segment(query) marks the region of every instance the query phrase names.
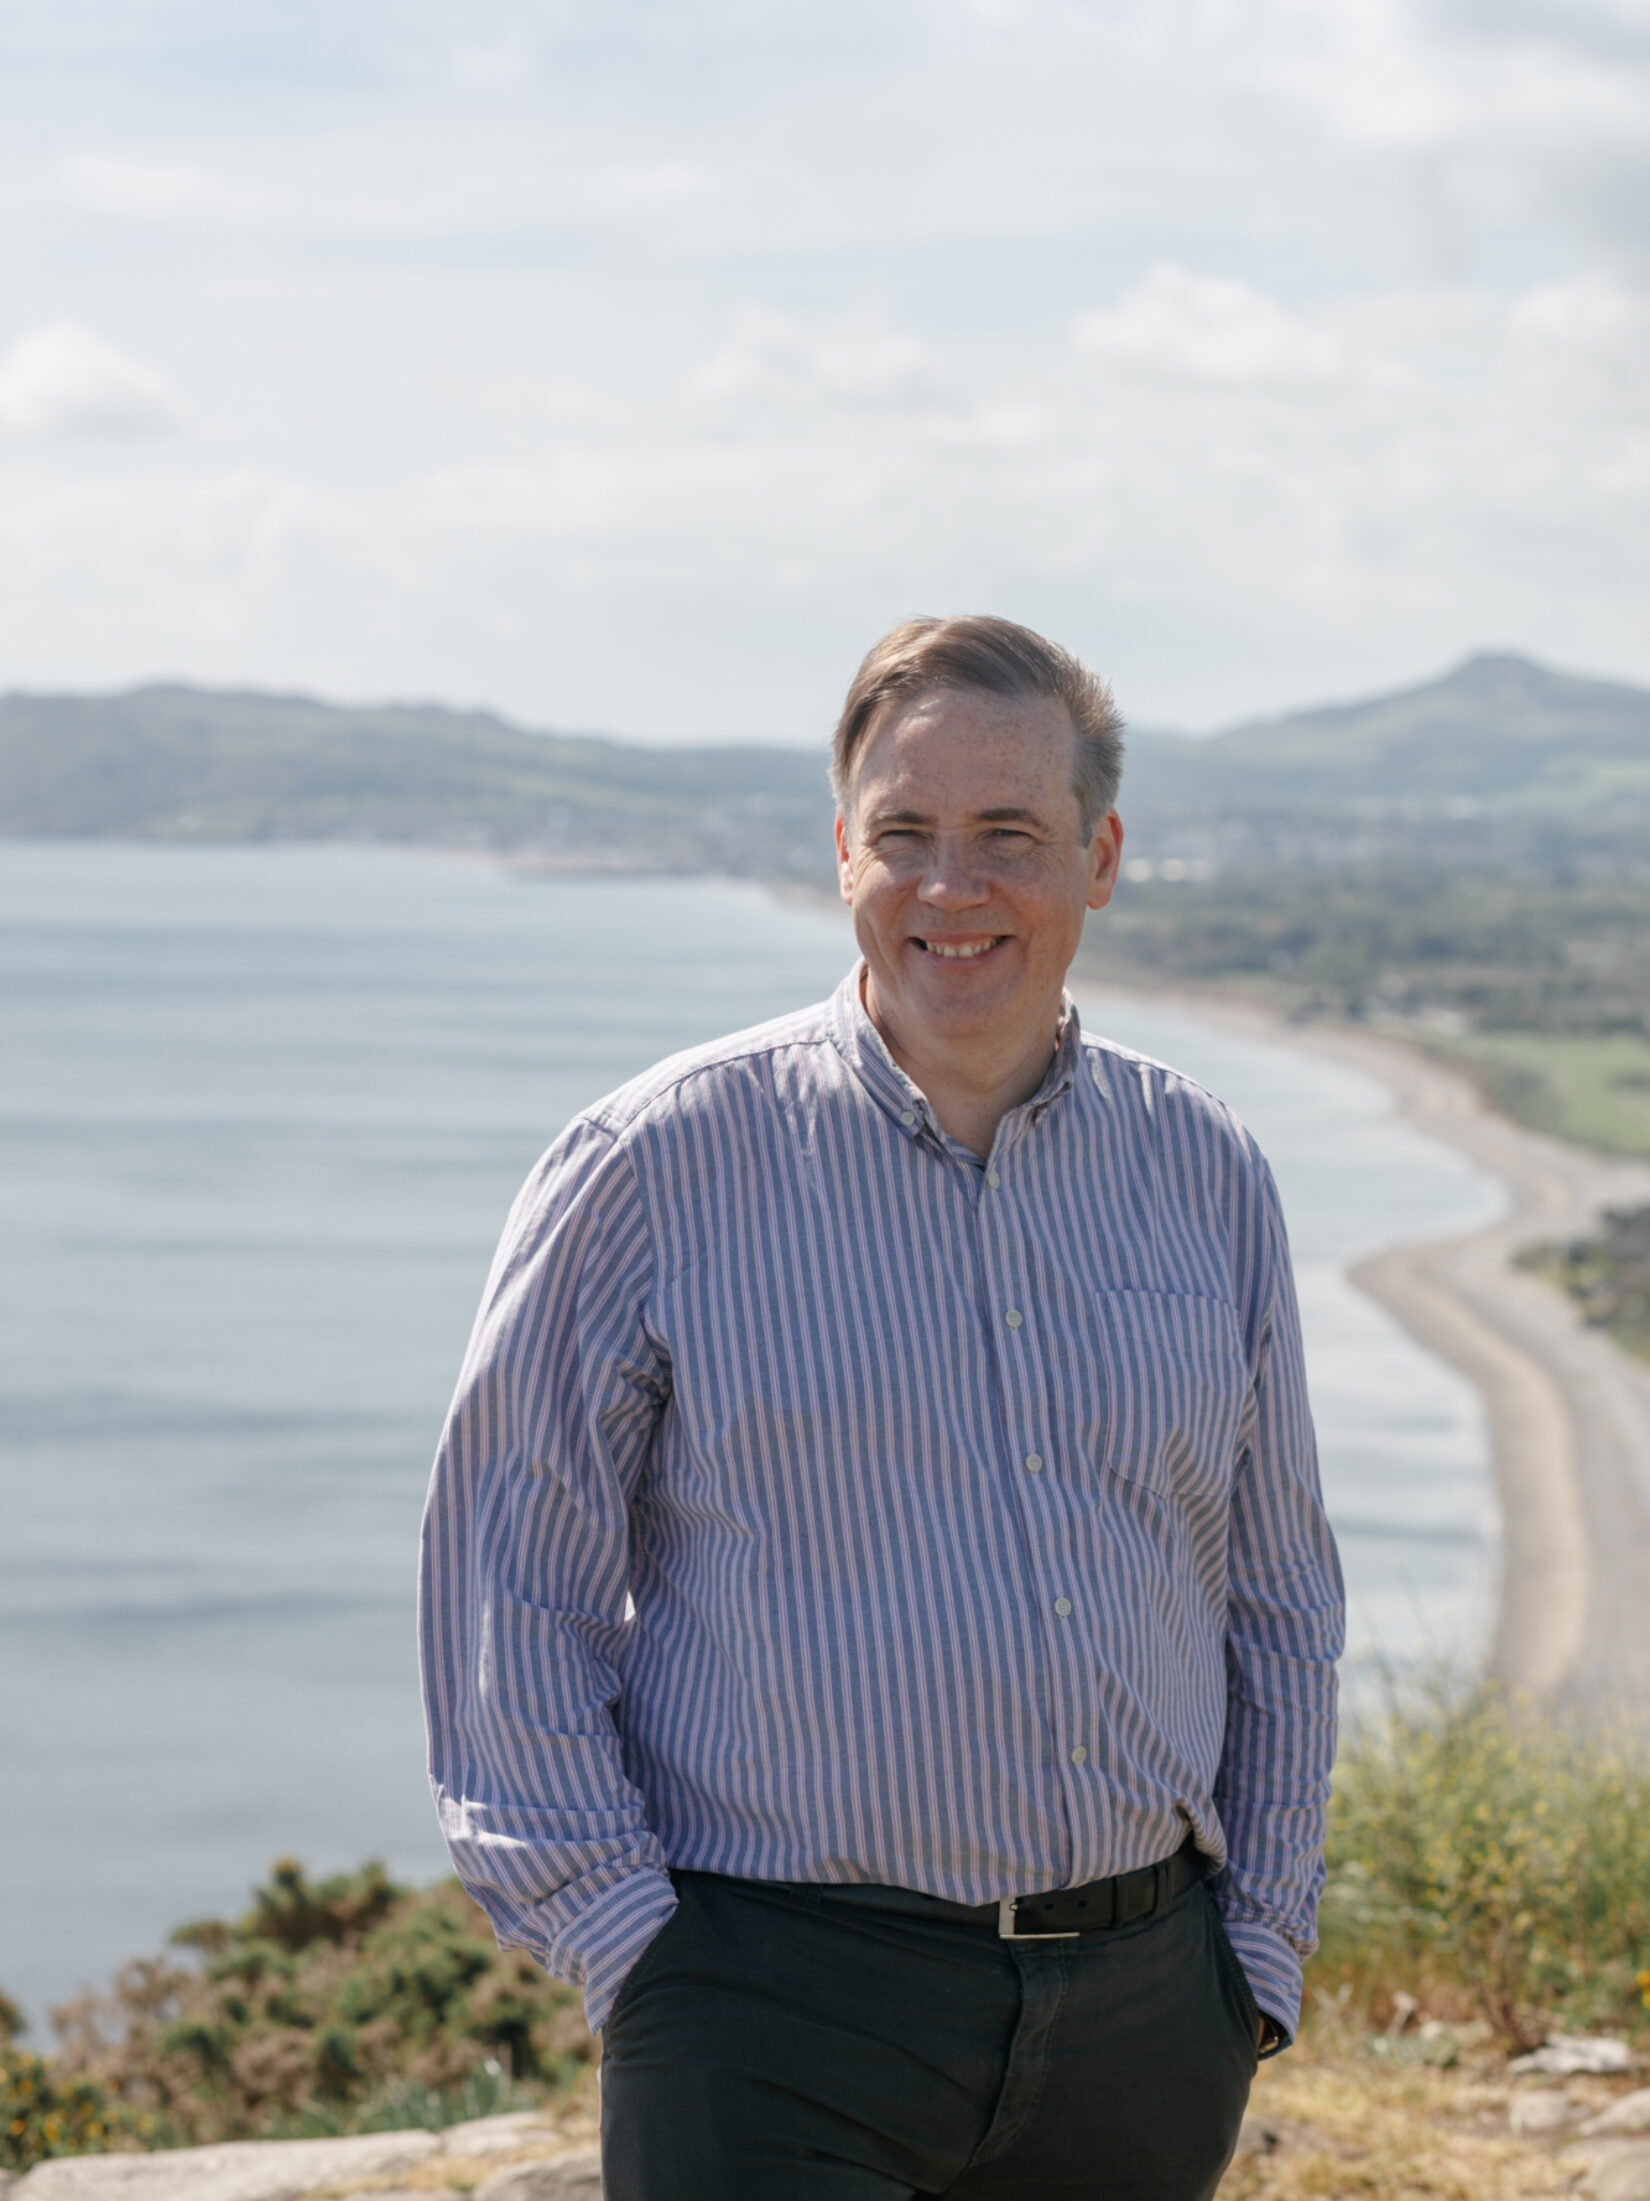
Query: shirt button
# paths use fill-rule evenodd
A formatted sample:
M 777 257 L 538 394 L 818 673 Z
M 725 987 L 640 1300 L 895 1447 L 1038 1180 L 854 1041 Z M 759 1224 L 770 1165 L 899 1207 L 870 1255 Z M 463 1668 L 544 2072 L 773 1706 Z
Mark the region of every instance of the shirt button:
M 1006 1325 L 1012 1330 L 1017 1330 L 1022 1326 L 1023 1316 L 1019 1309 L 1011 1308 L 1006 1312 L 1005 1319 Z
M 1072 1610 L 1072 1603 L 1069 1598 L 1062 1596 L 1055 1600 L 1053 1609 L 1056 1615 L 1062 1618 L 1069 1616 Z
M 1070 1752 L 1070 1760 L 1073 1765 L 1080 1766 L 1086 1763 L 1088 1754 L 1085 1747 L 1077 1744 Z
M 915 1126 L 917 1119 L 916 1114 L 910 1110 L 906 1110 L 901 1113 L 900 1120 L 901 1124 L 908 1128 Z
M 1023 1463 L 1026 1470 L 1034 1475 L 1042 1472 L 1044 1465 L 1043 1457 L 1039 1453 L 1033 1452 L 1026 1455 Z
M 999 1174 L 993 1169 L 988 1169 L 985 1179 L 986 1185 L 991 1189 L 998 1189 L 1001 1181 Z

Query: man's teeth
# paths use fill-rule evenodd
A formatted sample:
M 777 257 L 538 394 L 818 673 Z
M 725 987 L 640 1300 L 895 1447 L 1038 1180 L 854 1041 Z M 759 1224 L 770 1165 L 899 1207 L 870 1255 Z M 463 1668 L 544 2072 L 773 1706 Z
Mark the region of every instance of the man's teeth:
M 928 953 L 950 959 L 972 959 L 986 952 L 997 944 L 995 938 L 971 944 L 959 944 L 949 945 L 934 941 L 924 941 L 924 945 Z

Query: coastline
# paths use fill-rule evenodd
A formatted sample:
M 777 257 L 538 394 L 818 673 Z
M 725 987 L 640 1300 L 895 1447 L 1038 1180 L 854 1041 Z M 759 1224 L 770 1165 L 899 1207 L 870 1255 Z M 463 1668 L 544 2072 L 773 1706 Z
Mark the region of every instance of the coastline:
M 1391 1092 L 1398 1116 L 1426 1136 L 1453 1147 L 1505 1186 L 1508 1211 L 1494 1225 L 1463 1234 L 1401 1241 L 1352 1265 L 1349 1281 L 1386 1309 L 1419 1345 L 1464 1375 L 1483 1399 L 1502 1525 L 1499 1593 L 1489 1666 L 1505 1687 L 1534 1695 L 1566 1690 L 1625 1699 L 1650 1695 L 1650 1374 L 1601 1332 L 1587 1328 L 1559 1291 L 1511 1265 L 1518 1250 L 1534 1241 L 1582 1235 L 1605 1206 L 1650 1203 L 1650 1164 L 1614 1160 L 1525 1129 L 1492 1109 L 1472 1081 L 1401 1038 L 1331 1023 L 1292 1024 L 1262 1005 L 1193 989 L 1166 988 L 1151 995 L 1243 1035 L 1324 1055 L 1363 1072 Z M 1090 966 L 1077 980 L 1080 992 L 1142 995 Z

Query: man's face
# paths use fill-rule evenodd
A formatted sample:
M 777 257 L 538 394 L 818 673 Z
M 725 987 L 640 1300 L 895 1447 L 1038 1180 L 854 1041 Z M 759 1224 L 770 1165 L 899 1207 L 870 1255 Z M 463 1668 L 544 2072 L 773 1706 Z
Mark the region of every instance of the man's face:
M 856 754 L 837 836 L 840 882 L 868 968 L 868 1010 L 897 1050 L 1013 1045 L 1056 1015 L 1064 977 L 1080 940 L 1085 910 L 1108 902 L 1116 879 L 1123 829 L 1113 812 L 1084 840 L 1073 782 L 1076 736 L 1066 706 L 1054 699 L 1011 700 L 973 691 L 936 690 L 883 708 Z

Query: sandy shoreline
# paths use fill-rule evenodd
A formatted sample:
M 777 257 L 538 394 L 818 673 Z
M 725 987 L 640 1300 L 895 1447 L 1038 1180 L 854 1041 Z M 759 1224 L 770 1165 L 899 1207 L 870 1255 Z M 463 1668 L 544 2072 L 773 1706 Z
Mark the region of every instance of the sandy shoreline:
M 1289 1024 L 1259 1007 L 1176 990 L 1175 1002 L 1226 1028 L 1322 1054 L 1362 1070 L 1390 1090 L 1402 1119 L 1462 1153 L 1505 1185 L 1509 1211 L 1487 1230 L 1394 1246 L 1355 1265 L 1350 1279 L 1388 1310 L 1419 1344 L 1463 1373 L 1484 1400 L 1502 1522 L 1501 1577 L 1492 1668 L 1510 1686 L 1545 1694 L 1560 1686 L 1650 1696 L 1650 1369 L 1581 1323 L 1563 1295 L 1511 1265 L 1516 1251 L 1534 1241 L 1582 1235 L 1604 1206 L 1650 1203 L 1650 1165 L 1615 1161 L 1526 1130 L 1490 1109 L 1472 1083 L 1403 1041 L 1339 1024 Z M 1083 991 L 1114 991 L 1099 974 L 1084 974 Z

